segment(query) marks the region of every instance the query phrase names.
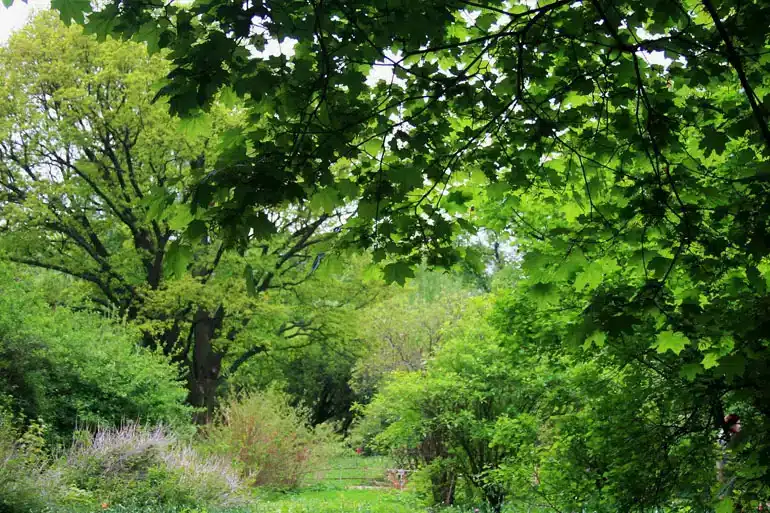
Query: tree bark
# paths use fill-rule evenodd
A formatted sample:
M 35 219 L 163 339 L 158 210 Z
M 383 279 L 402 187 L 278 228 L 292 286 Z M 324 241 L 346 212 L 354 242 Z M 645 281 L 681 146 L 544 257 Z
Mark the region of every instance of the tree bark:
M 213 315 L 208 311 L 201 309 L 196 313 L 193 326 L 193 334 L 192 363 L 189 376 L 189 404 L 199 409 L 195 414 L 194 418 L 197 423 L 202 424 L 208 423 L 212 419 L 217 403 L 217 388 L 219 383 L 221 371 L 221 365 L 224 354 L 214 348 L 213 343 L 216 332 L 221 326 L 224 315 L 224 309 L 220 307 Z

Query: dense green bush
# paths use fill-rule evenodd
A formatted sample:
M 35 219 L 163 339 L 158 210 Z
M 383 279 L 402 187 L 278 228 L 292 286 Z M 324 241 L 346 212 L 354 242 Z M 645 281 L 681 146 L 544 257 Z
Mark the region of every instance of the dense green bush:
M 116 425 L 125 420 L 178 424 L 188 421 L 191 411 L 183 404 L 187 393 L 178 379 L 178 370 L 166 357 L 138 348 L 139 333 L 127 325 L 87 311 L 74 312 L 47 296 L 51 288 L 60 287 L 59 278 L 48 275 L 34 277 L 28 273 L 6 267 L 0 271 L 0 387 L 4 392 L 6 405 L 27 419 L 41 419 L 50 426 L 52 433 L 65 440 L 77 425 Z
M 291 406 L 289 396 L 273 389 L 262 392 L 249 394 L 222 407 L 217 422 L 206 430 L 208 448 L 212 452 L 232 459 L 241 470 L 245 480 L 254 485 L 281 488 L 296 488 L 314 465 L 341 450 L 341 445 L 332 425 L 323 424 L 313 427 L 309 425 L 308 410 Z
M 506 493 L 492 472 L 517 451 L 514 445 L 493 445 L 496 429 L 501 419 L 527 419 L 535 405 L 530 399 L 534 383 L 512 363 L 517 356 L 500 345 L 499 335 L 483 321 L 487 306 L 479 300 L 474 310 L 426 366 L 425 371 L 395 373 L 370 403 L 362 409 L 363 415 L 355 430 L 355 436 L 376 450 L 389 452 L 402 466 L 421 470 L 417 476 L 433 503 L 453 504 L 459 486 L 465 485 L 464 496 L 474 501 L 477 494 L 496 507 L 502 504 Z
M 458 330 L 426 365 L 425 371 L 395 373 L 370 403 L 364 407 L 353 436 L 376 451 L 389 453 L 405 466 L 416 469 L 411 483 L 432 502 L 474 504 L 480 499 L 498 510 L 506 503 L 510 508 L 549 508 L 562 511 L 652 511 L 655 505 L 665 505 L 660 511 L 709 511 L 723 483 L 717 483 L 715 466 L 719 453 L 711 406 L 689 392 L 687 380 L 665 381 L 665 375 L 645 366 L 623 364 L 612 354 L 588 355 L 555 350 L 556 342 L 567 339 L 565 326 L 553 322 L 553 315 L 532 310 L 528 301 L 505 297 L 499 302 L 491 317 L 482 309 Z M 729 456 L 734 464 L 749 454 L 750 441 Z M 747 422 L 744 432 L 756 431 L 758 426 Z

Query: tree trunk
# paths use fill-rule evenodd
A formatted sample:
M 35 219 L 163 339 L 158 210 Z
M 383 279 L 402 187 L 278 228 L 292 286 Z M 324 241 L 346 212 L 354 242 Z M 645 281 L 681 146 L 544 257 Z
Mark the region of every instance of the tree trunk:
M 207 311 L 201 309 L 196 314 L 193 326 L 193 335 L 192 362 L 189 377 L 189 404 L 199 409 L 195 415 L 195 421 L 200 424 L 208 423 L 212 419 L 217 402 L 217 388 L 219 383 L 223 353 L 215 350 L 212 344 L 216 331 L 220 328 L 225 311 L 221 307 L 212 315 Z

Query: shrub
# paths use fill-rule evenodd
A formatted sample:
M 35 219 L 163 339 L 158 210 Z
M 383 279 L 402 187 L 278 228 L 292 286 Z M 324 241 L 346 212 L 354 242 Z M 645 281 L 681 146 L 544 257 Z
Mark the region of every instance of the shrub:
M 231 458 L 241 470 L 243 476 L 253 485 L 280 488 L 295 488 L 316 462 L 324 459 L 340 447 L 337 437 L 327 424 L 322 424 L 313 428 L 309 426 L 307 410 L 290 406 L 288 395 L 274 390 L 249 394 L 222 407 L 218 421 L 207 430 L 208 446 L 211 451 Z
M 73 444 L 54 466 L 77 488 L 88 491 L 102 503 L 128 505 L 172 505 L 187 506 L 228 505 L 239 501 L 240 482 L 235 471 L 223 460 L 218 458 L 202 458 L 188 445 L 182 444 L 163 427 L 144 428 L 135 424 L 128 424 L 118 429 L 110 428 L 98 430 L 94 435 L 80 433 Z
M 202 458 L 188 445 L 182 444 L 163 428 L 150 429 L 131 424 L 118 429 L 103 429 L 93 433 L 78 431 L 72 445 L 56 457 L 50 455 L 44 446 L 43 426 L 33 422 L 25 433 L 14 426 L 8 415 L 0 415 L 0 513 L 99 511 L 114 506 L 142 511 L 180 511 L 184 508 L 216 509 L 240 504 L 242 487 L 235 471 L 220 458 Z
M 77 424 L 100 425 L 117 425 L 126 419 L 152 423 L 181 424 L 189 421 L 191 411 L 184 404 L 186 391 L 178 379 L 178 369 L 164 357 L 139 348 L 140 335 L 135 329 L 92 312 L 75 312 L 60 305 L 48 305 L 45 291 L 58 283 L 52 276 L 33 276 L 11 268 L 2 268 L 0 272 L 0 389 L 7 393 L 0 401 L 28 419 L 42 418 L 60 440 L 67 440 Z
M 45 426 L 37 421 L 31 422 L 25 432 L 18 428 L 18 420 L 5 409 L 0 407 L 0 513 L 24 513 L 32 511 L 43 511 L 47 504 L 59 502 L 64 498 L 64 486 L 58 475 L 48 473 L 48 457 L 45 446 Z

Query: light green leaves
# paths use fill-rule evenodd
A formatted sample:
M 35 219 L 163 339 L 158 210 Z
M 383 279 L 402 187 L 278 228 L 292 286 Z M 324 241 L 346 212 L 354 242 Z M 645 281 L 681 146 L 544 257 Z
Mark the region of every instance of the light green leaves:
M 205 136 L 210 135 L 212 131 L 212 118 L 207 114 L 198 114 L 192 116 L 186 117 L 179 120 L 179 128 L 185 135 L 193 139 Z
M 583 345 L 583 349 L 588 350 L 594 345 L 598 348 L 602 348 L 606 343 L 607 335 L 600 331 L 594 331 L 591 335 L 587 337 Z
M 734 509 L 734 502 L 730 497 L 726 497 L 718 502 L 715 509 L 715 513 L 733 513 Z
M 590 262 L 583 271 L 577 274 L 574 285 L 577 291 L 582 291 L 585 289 L 591 291 L 597 288 L 602 282 L 604 276 L 604 272 L 601 263 L 597 262 Z
M 590 292 L 595 290 L 602 284 L 606 277 L 617 271 L 619 267 L 613 259 L 609 258 L 601 258 L 587 264 L 582 271 L 578 272 L 575 278 L 574 287 L 578 292 L 585 291 Z
M 194 217 L 188 205 L 180 204 L 176 204 L 170 209 L 171 211 L 167 221 L 170 229 L 180 232 L 184 231 L 194 218 Z
M 690 340 L 683 334 L 679 332 L 665 331 L 658 334 L 656 341 L 653 347 L 656 347 L 657 353 L 664 353 L 667 351 L 671 351 L 678 356 L 686 346 L 690 344 Z
M 335 189 L 328 187 L 324 187 L 316 192 L 311 198 L 309 206 L 312 211 L 319 213 L 332 214 L 340 201 L 339 194 Z
M 717 366 L 719 362 L 720 355 L 718 353 L 710 352 L 706 353 L 701 363 L 706 370 L 710 369 Z

